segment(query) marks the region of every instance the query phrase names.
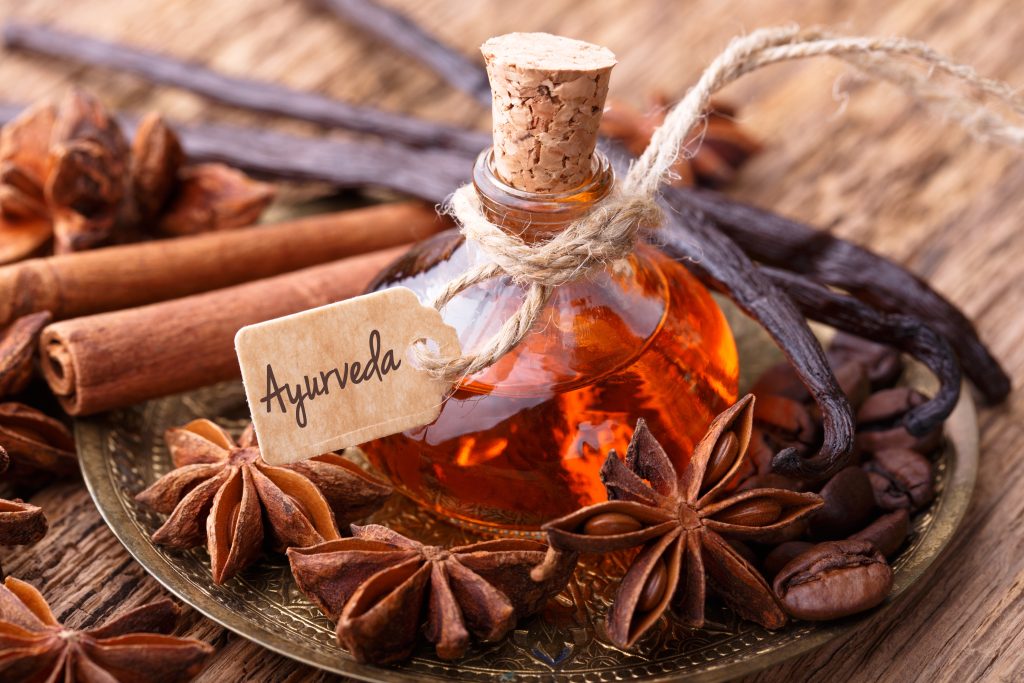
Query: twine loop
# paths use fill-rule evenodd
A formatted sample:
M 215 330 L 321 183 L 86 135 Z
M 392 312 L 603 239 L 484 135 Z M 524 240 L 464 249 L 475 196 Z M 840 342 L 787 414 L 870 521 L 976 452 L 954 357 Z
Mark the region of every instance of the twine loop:
M 1007 122 L 1002 115 L 951 87 L 937 87 L 930 79 L 938 72 L 974 89 L 978 95 L 999 101 L 1019 116 L 1024 116 L 1024 99 L 1006 83 L 981 77 L 971 67 L 954 62 L 923 43 L 905 38 L 840 37 L 822 29 L 801 30 L 796 26 L 761 29 L 734 39 L 704 72 L 694 87 L 672 108 L 626 176 L 591 211 L 548 240 L 531 244 L 489 222 L 472 185 L 461 186 L 451 197 L 445 210 L 455 217 L 466 240 L 476 243 L 490 259 L 449 282 L 432 304 L 439 310 L 465 289 L 495 277 L 507 277 L 525 289 L 522 305 L 478 351 L 455 358 L 440 357 L 421 344 L 412 348 L 419 366 L 438 379 L 453 384 L 492 365 L 522 341 L 541 315 L 555 288 L 582 278 L 631 254 L 643 230 L 660 225 L 662 213 L 656 200 L 661 185 L 672 177 L 672 168 L 688 137 L 697 127 L 715 92 L 746 74 L 775 63 L 820 56 L 832 56 L 851 64 L 869 76 L 893 83 L 942 116 L 956 122 L 978 139 L 1024 148 L 1024 128 Z

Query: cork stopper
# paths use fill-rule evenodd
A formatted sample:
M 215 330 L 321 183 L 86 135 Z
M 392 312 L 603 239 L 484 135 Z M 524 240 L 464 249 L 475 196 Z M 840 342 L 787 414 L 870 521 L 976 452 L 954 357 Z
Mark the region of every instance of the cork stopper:
M 481 46 L 492 90 L 493 156 L 496 174 L 506 183 L 519 190 L 536 193 L 557 193 L 572 190 L 584 184 L 591 176 L 592 162 L 612 67 L 617 63 L 614 54 L 606 48 L 581 41 L 543 33 L 511 33 L 489 39 Z

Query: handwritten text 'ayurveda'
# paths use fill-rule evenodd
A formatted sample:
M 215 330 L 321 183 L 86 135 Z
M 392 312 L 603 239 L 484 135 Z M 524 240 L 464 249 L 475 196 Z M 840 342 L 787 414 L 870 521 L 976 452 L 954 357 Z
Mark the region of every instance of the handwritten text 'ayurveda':
M 307 422 L 305 400 L 313 400 L 318 396 L 329 394 L 333 380 L 339 390 L 343 390 L 350 384 L 357 385 L 375 378 L 382 382 L 385 375 L 400 368 L 402 361 L 395 359 L 394 350 L 387 350 L 381 358 L 380 351 L 381 343 L 379 330 L 373 329 L 369 336 L 369 359 L 364 363 L 350 361 L 328 371 L 320 371 L 318 377 L 305 375 L 302 382 L 297 382 L 293 385 L 286 382 L 283 387 L 278 384 L 271 364 L 267 363 L 267 390 L 260 402 L 266 404 L 268 413 L 272 412 L 275 400 L 282 413 L 287 414 L 289 405 L 295 408 L 296 425 L 300 428 L 306 428 Z

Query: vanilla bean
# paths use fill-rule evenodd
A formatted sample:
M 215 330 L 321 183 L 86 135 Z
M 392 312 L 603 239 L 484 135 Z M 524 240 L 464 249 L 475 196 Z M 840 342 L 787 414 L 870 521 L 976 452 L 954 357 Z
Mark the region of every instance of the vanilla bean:
M 748 315 L 754 319 L 766 330 L 786 356 L 821 410 L 823 425 L 823 441 L 820 451 L 811 457 L 803 457 L 792 447 L 775 454 L 772 468 L 781 473 L 812 479 L 829 476 L 847 464 L 853 446 L 854 422 L 850 406 L 835 378 L 822 348 L 793 302 L 753 265 L 745 254 L 733 243 L 700 211 L 679 201 L 680 195 L 668 193 L 663 197 L 672 211 L 666 212 L 666 222 L 653 237 L 664 252 L 679 260 L 708 286 L 728 296 Z
M 439 41 L 407 17 L 372 0 L 311 0 L 312 4 L 324 7 L 348 23 L 371 33 L 376 37 L 424 64 L 450 85 L 470 95 L 487 108 L 491 103 L 491 93 L 485 71 L 482 66 L 473 62 L 461 53 Z
M 883 311 L 893 313 L 911 311 L 947 339 L 956 351 L 964 371 L 989 402 L 996 403 L 1005 399 L 1011 388 L 1010 378 L 981 341 L 972 323 L 953 305 L 920 279 L 886 258 L 827 233 L 768 211 L 744 204 L 710 191 L 681 188 L 671 190 L 678 195 L 678 203 L 696 208 L 703 212 L 750 257 L 765 264 L 806 275 L 825 284 L 839 287 Z
M 961 370 L 952 347 L 946 339 L 920 320 L 910 315 L 879 312 L 856 298 L 837 292 L 798 274 L 769 267 L 760 267 L 761 271 L 778 287 L 785 291 L 806 317 L 862 338 L 887 344 L 904 351 L 924 364 L 939 380 L 939 389 L 930 400 L 910 410 L 904 415 L 903 424 L 912 435 L 921 436 L 929 433 L 949 416 L 959 400 L 961 384 Z
M 407 144 L 433 148 L 442 147 L 475 154 L 489 145 L 489 135 L 454 126 L 350 104 L 317 94 L 300 91 L 270 83 L 224 75 L 198 64 L 187 62 L 165 55 L 62 31 L 46 26 L 9 22 L 3 28 L 3 39 L 6 47 L 67 59 L 75 63 L 112 69 L 135 74 L 149 81 L 181 88 L 200 94 L 212 100 L 256 112 L 274 114 L 375 135 Z
M 469 180 L 473 164 L 472 158 L 441 149 L 419 149 L 395 143 L 318 139 L 269 131 L 216 125 L 175 126 L 175 130 L 189 159 L 193 161 L 220 161 L 260 177 L 281 180 L 312 180 L 328 182 L 338 188 L 355 188 L 374 187 L 388 189 L 435 203 L 443 202 L 455 188 Z
M 455 187 L 469 181 L 474 163 L 471 157 L 444 149 L 422 149 L 395 143 L 324 139 L 298 136 L 269 130 L 222 125 L 173 125 L 190 162 L 218 161 L 267 179 L 294 181 L 324 181 L 336 187 L 357 189 L 372 187 L 387 189 L 435 203 L 443 202 Z M 19 105 L 0 104 L 0 126 L 13 119 L 25 108 Z M 118 119 L 129 138 L 138 120 L 132 115 L 119 115 Z

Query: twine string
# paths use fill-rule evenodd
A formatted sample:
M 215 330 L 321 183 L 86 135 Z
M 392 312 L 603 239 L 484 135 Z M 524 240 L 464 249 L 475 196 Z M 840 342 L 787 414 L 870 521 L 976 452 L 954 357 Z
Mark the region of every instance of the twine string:
M 624 178 L 590 212 L 548 240 L 531 244 L 489 222 L 472 185 L 466 184 L 455 191 L 445 209 L 455 217 L 466 240 L 476 243 L 490 261 L 473 267 L 450 282 L 431 304 L 440 310 L 464 289 L 496 277 L 507 277 L 525 289 L 522 304 L 477 351 L 452 358 L 439 356 L 422 344 L 412 347 L 418 365 L 437 379 L 453 384 L 490 366 L 521 342 L 539 319 L 555 288 L 583 277 L 631 254 L 642 230 L 660 225 L 662 216 L 655 199 L 662 184 L 672 177 L 672 168 L 690 132 L 703 117 L 713 94 L 742 76 L 772 64 L 826 55 L 845 61 L 871 77 L 895 84 L 938 114 L 957 123 L 980 140 L 1024 148 L 1024 127 L 1012 124 L 980 99 L 967 99 L 957 88 L 936 86 L 929 78 L 939 72 L 975 90 L 978 95 L 998 101 L 1024 118 L 1024 98 L 1006 83 L 979 76 L 972 67 L 954 62 L 922 42 L 903 38 L 842 37 L 821 29 L 802 30 L 795 26 L 761 29 L 733 40 L 703 73 L 694 87 L 674 106 Z

